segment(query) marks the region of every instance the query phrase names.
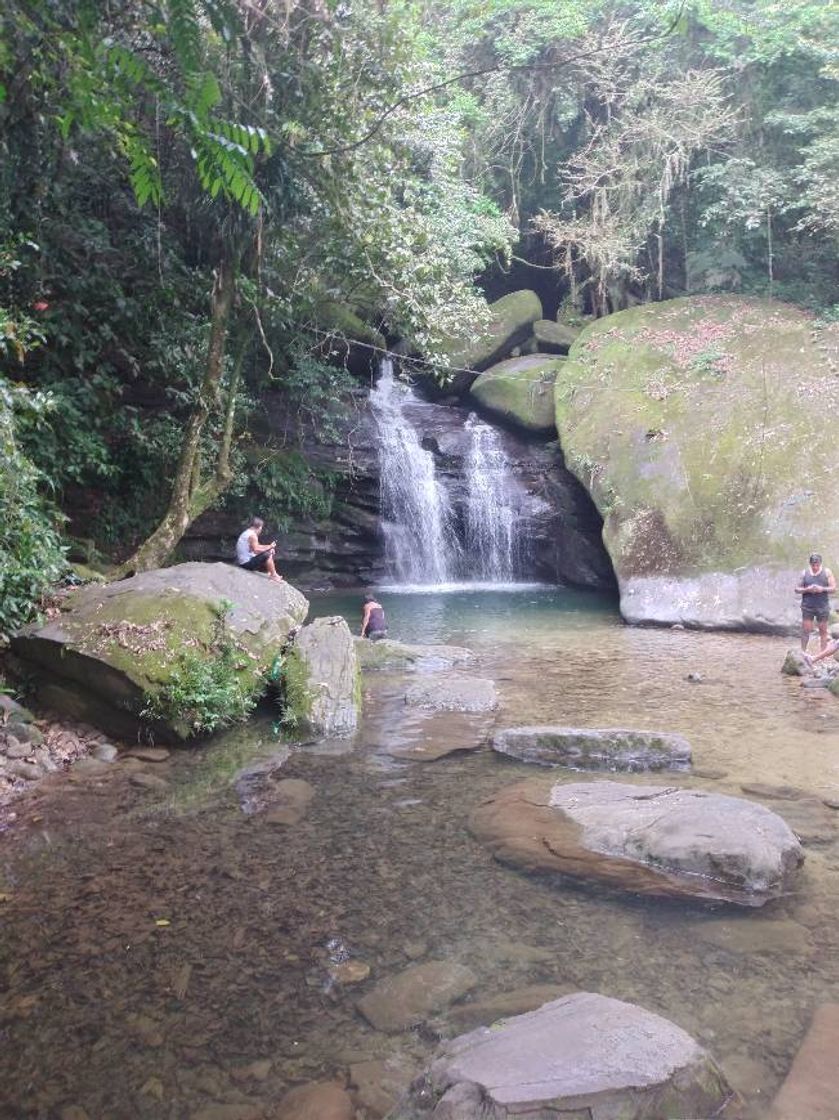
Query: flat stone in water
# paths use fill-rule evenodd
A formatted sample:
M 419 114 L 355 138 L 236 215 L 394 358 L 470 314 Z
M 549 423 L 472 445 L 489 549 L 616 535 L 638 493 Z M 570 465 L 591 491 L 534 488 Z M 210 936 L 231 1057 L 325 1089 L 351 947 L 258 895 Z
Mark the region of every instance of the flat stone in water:
M 584 991 L 561 998 L 491 1029 L 483 1027 L 443 1045 L 426 1078 L 425 1087 L 415 1081 L 412 1098 L 416 1104 L 424 1088 L 438 1103 L 431 1116 L 456 1116 L 458 1120 L 481 1120 L 491 1109 L 494 1120 L 523 1115 L 590 1115 L 635 1120 L 656 1116 L 710 1116 L 722 1107 L 730 1092 L 723 1075 L 708 1053 L 680 1027 L 638 1006 Z
M 168 790 L 170 788 L 168 782 L 160 776 L 143 772 L 130 773 L 129 781 L 133 786 L 149 790 L 160 791 Z M 101 764 L 100 765 L 105 766 L 108 764 Z
M 352 1120 L 355 1112 L 351 1098 L 344 1088 L 334 1083 L 314 1082 L 295 1087 L 284 1095 L 272 1116 L 272 1120 Z
M 796 801 L 780 802 L 776 807 L 776 811 L 787 823 L 804 845 L 816 845 L 832 843 L 837 837 L 837 829 L 835 813 L 826 807 L 822 801 L 815 797 L 805 797 Z
M 413 966 L 384 980 L 358 1002 L 358 1010 L 376 1029 L 388 1033 L 395 1033 L 406 1030 L 427 1018 L 432 1012 L 439 1011 L 471 990 L 477 982 L 474 973 L 465 966 L 445 961 L 431 961 Z
M 500 1019 L 533 1011 L 546 1004 L 572 993 L 576 987 L 571 985 L 541 984 L 526 986 L 484 998 L 466 1002 L 460 1002 L 449 1008 L 445 1016 L 448 1022 L 460 1029 L 469 1029 L 482 1025 L 489 1025 Z
M 799 842 L 781 817 L 755 802 L 702 791 L 658 786 L 638 786 L 609 781 L 563 784 L 532 780 L 503 790 L 474 810 L 468 827 L 501 860 L 527 870 L 553 871 L 643 894 L 714 899 L 758 907 L 786 890 L 790 878 L 804 858 Z
M 466 676 L 437 674 L 412 684 L 406 693 L 405 698 L 407 704 L 437 711 L 485 712 L 497 710 L 498 698 L 493 680 Z
M 576 769 L 641 771 L 646 770 L 675 769 L 682 770 L 689 768 L 691 759 L 691 746 L 682 736 L 672 733 L 612 728 L 603 729 L 562 727 L 546 725 L 510 728 L 496 732 L 492 739 L 492 747 L 496 751 L 527 763 L 546 766 L 563 766 Z
M 134 758 L 145 762 L 156 763 L 166 761 L 170 756 L 171 752 L 165 748 L 137 747 L 126 752 L 126 756 Z
M 741 918 L 723 919 L 711 919 L 689 923 L 690 932 L 704 942 L 733 953 L 750 955 L 762 953 L 769 954 L 782 954 L 799 957 L 804 957 L 812 952 L 812 945 L 807 929 L 798 922 L 788 919 L 765 920 L 751 916 Z

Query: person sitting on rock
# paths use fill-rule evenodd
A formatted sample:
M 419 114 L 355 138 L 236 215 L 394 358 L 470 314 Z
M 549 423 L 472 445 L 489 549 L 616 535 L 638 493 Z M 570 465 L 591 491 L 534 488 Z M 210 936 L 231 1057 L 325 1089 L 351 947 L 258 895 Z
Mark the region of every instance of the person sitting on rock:
M 804 571 L 794 593 L 802 595 L 801 605 L 802 615 L 801 649 L 806 653 L 815 620 L 818 627 L 821 651 L 825 650 L 828 644 L 828 633 L 827 629 L 830 612 L 829 594 L 836 590 L 836 581 L 830 569 L 823 567 L 821 554 L 814 552 L 809 556 L 809 568 Z
M 374 641 L 387 637 L 387 627 L 384 609 L 376 600 L 374 596 L 369 593 L 365 595 L 360 635 Z
M 236 563 L 240 568 L 251 571 L 265 571 L 269 578 L 276 582 L 283 582 L 282 578 L 276 570 L 275 561 L 276 541 L 266 544 L 260 544 L 258 539 L 265 522 L 260 518 L 254 517 L 247 528 L 239 535 L 236 544 Z

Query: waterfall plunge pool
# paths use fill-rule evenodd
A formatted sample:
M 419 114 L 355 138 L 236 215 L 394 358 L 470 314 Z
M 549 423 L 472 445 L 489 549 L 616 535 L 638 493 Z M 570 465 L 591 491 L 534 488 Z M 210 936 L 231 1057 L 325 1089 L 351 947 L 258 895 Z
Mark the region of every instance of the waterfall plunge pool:
M 366 674 L 364 721 L 353 739 L 290 748 L 273 738 L 271 713 L 161 763 L 114 764 L 99 772 L 53 775 L 18 810 L 0 848 L 2 1027 L 0 1118 L 52 1120 L 74 1105 L 92 1120 L 189 1120 L 222 1107 L 270 1111 L 292 1084 L 343 1075 L 362 1063 L 392 1060 L 418 1070 L 434 1055 L 437 1031 L 458 1031 L 462 1005 L 440 1015 L 433 1027 L 388 1036 L 372 1029 L 355 1009 L 360 994 L 416 961 L 444 959 L 468 965 L 478 977 L 475 1000 L 535 984 L 593 991 L 638 1003 L 677 1022 L 713 1052 L 746 1100 L 745 1118 L 762 1120 L 818 1003 L 839 1000 L 839 852 L 833 813 L 821 799 L 839 802 L 839 730 L 835 698 L 780 675 L 784 638 L 631 628 L 621 624 L 613 602 L 595 594 L 556 589 L 382 595 L 395 638 L 463 643 L 475 650 L 474 674 L 495 679 L 502 700 L 497 725 L 544 723 L 657 728 L 682 732 L 693 743 L 695 774 L 679 774 L 677 783 L 742 796 L 742 784 L 788 785 L 803 794 L 767 802 L 806 835 L 807 860 L 793 892 L 756 913 L 617 895 L 567 882 L 525 875 L 496 863 L 464 827 L 473 807 L 500 788 L 534 773 L 485 749 L 428 762 L 408 762 L 392 752 L 433 736 L 467 736 L 468 721 L 408 708 L 405 675 L 387 670 Z M 280 827 L 265 813 L 244 810 L 242 773 L 262 770 L 269 778 L 306 780 L 316 791 L 308 813 L 295 828 Z M 371 968 L 370 979 L 358 985 L 336 983 L 330 973 L 335 944 Z M 357 633 L 361 596 L 313 599 L 313 614 L 347 613 Z M 164 781 L 161 789 L 138 783 L 141 773 Z M 470 731 L 484 740 L 488 730 L 481 716 Z M 556 781 L 579 781 L 578 773 L 556 770 Z

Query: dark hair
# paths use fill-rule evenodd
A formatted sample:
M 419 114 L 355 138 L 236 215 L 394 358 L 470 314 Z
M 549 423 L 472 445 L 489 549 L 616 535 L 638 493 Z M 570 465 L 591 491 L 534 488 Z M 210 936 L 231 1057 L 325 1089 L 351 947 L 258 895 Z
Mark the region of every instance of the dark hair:
M 809 561 L 811 563 L 822 563 L 822 556 L 816 552 L 810 554 Z
M 367 592 L 364 596 L 364 602 L 366 603 L 371 602 L 375 602 L 376 600 L 375 596 L 371 593 Z

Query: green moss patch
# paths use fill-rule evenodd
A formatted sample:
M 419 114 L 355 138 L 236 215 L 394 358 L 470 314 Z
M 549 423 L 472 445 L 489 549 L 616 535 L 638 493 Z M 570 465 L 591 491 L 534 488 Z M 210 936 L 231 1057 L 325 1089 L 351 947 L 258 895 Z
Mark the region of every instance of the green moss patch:
M 498 363 L 477 378 L 470 388 L 470 394 L 482 408 L 504 420 L 528 431 L 552 435 L 555 430 L 553 389 L 554 381 L 564 362 L 563 358 L 542 354 L 535 354 Z

